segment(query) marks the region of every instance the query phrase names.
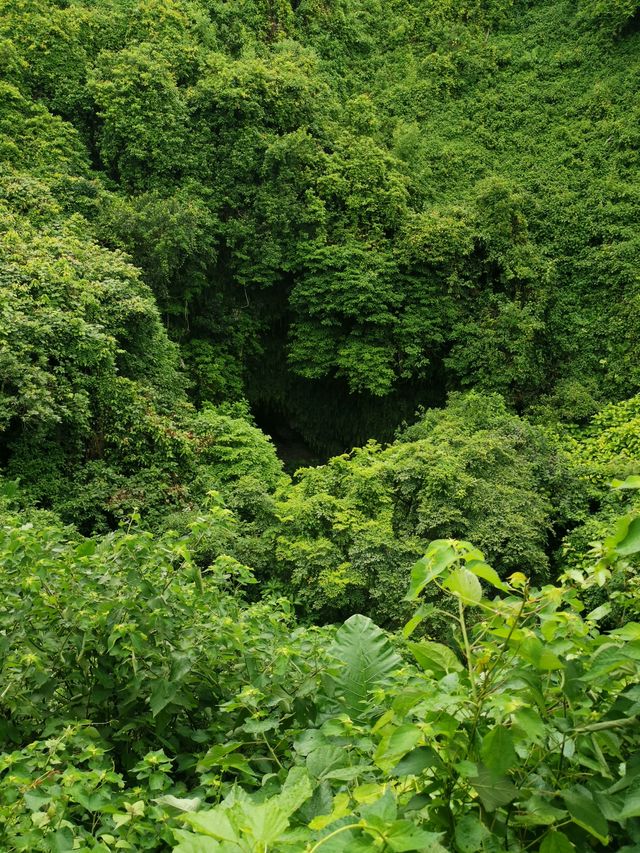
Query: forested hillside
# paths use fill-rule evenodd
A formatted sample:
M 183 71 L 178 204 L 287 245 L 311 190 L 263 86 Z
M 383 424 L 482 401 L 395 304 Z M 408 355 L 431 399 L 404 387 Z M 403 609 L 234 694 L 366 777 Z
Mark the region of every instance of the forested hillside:
M 640 851 L 640 3 L 631 0 L 0 0 L 0 851 L 172 851 L 179 853 L 526 853 Z

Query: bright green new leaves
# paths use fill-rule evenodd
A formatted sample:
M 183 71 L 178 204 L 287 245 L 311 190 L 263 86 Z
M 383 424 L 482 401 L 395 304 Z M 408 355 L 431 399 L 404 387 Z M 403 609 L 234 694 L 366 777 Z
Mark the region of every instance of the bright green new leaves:
M 512 575 L 510 588 L 497 579 L 503 597 L 482 601 L 479 581 L 471 569 L 481 561 L 484 577 L 492 578 L 479 554 L 467 543 L 450 540 L 433 543 L 426 559 L 413 568 L 412 589 L 426 577 L 460 603 L 457 619 L 452 613 L 458 649 L 467 666 L 450 667 L 451 658 L 433 641 L 410 642 L 406 645 L 423 669 L 430 684 L 437 682 L 439 691 L 453 690 L 465 712 L 439 729 L 440 718 L 429 713 L 432 705 L 425 697 L 423 706 L 397 700 L 396 708 L 421 708 L 425 740 L 399 762 L 395 772 L 434 781 L 447 774 L 441 759 L 452 749 L 458 754 L 448 778 L 469 786 L 487 813 L 500 815 L 508 808 L 515 827 L 552 827 L 542 840 L 542 851 L 592 849 L 588 837 L 609 845 L 615 820 L 632 818 L 640 811 L 633 782 L 637 773 L 633 758 L 628 781 L 616 764 L 622 742 L 627 750 L 637 739 L 636 681 L 640 659 L 634 622 L 601 636 L 595 631 L 597 609 L 581 617 L 584 608 L 575 588 L 546 586 L 541 590 L 532 589 L 524 576 Z M 480 851 L 491 833 L 488 825 L 466 813 L 455 832 L 459 850 Z M 613 569 L 628 556 L 617 549 L 629 538 L 632 551 L 635 514 L 622 518 L 605 548 L 605 558 Z M 481 603 L 483 616 L 471 621 L 464 605 Z M 442 732 L 436 743 L 428 741 L 433 731 Z M 615 711 L 619 703 L 631 717 Z M 586 781 L 580 767 L 591 768 Z M 611 608 L 598 608 L 605 619 Z M 630 793 L 620 795 L 629 785 Z
M 415 600 L 427 585 L 442 575 L 448 567 L 458 560 L 458 553 L 453 543 L 446 540 L 437 540 L 431 542 L 424 557 L 417 561 L 412 568 L 410 587 L 407 596 L 408 600 Z
M 482 588 L 476 576 L 470 571 L 463 567 L 459 567 L 449 574 L 443 583 L 443 587 L 453 593 L 464 605 L 471 606 L 478 605 L 482 598 Z
M 615 549 L 617 553 L 623 556 L 629 556 L 640 552 L 640 517 L 624 519 L 622 524 L 619 525 L 615 535 Z
M 300 768 L 293 768 L 287 777 L 280 794 L 264 802 L 255 802 L 240 790 L 236 790 L 216 808 L 188 815 L 186 820 L 196 833 L 224 843 L 220 849 L 228 852 L 262 850 L 279 844 L 289 826 L 289 818 L 312 795 L 312 787 L 305 771 Z M 181 843 L 174 849 L 183 853 L 196 853 L 200 848 L 200 839 L 190 837 L 185 833 L 180 833 Z
M 478 578 L 482 578 L 498 589 L 505 590 L 506 586 L 500 579 L 496 571 L 485 563 L 482 553 L 469 543 L 452 540 L 438 540 L 431 543 L 425 555 L 412 568 L 410 587 L 406 600 L 415 600 L 429 583 L 439 581 L 442 587 L 452 593 L 466 606 L 474 606 L 480 604 L 482 597 L 482 588 Z

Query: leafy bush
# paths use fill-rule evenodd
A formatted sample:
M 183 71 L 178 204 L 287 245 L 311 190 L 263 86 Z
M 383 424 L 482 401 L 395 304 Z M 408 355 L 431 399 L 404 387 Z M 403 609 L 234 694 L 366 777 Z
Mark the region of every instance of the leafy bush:
M 356 614 L 338 629 L 295 629 L 286 603 L 243 604 L 239 590 L 252 579 L 250 572 L 227 557 L 201 576 L 190 561 L 188 542 L 125 530 L 99 541 L 81 540 L 35 512 L 26 525 L 5 509 L 2 537 L 3 564 L 9 596 L 0 614 L 3 647 L 2 738 L 7 750 L 0 758 L 0 833 L 6 850 L 124 849 L 264 853 L 265 846 L 292 853 L 378 849 L 382 851 L 578 850 L 633 849 L 639 810 L 637 793 L 638 623 L 628 622 L 605 633 L 597 628 L 609 608 L 585 612 L 580 594 L 621 572 L 633 580 L 624 593 L 626 605 L 637 612 L 634 565 L 640 552 L 637 513 L 626 516 L 604 543 L 598 564 L 559 585 L 534 588 L 520 571 L 503 580 L 471 543 L 452 539 L 434 540 L 412 570 L 408 598 L 416 603 L 432 585 L 453 605 L 442 613 L 453 624 L 450 647 L 428 638 L 437 607 L 424 600 L 400 637 L 390 638 L 367 618 Z M 427 635 L 413 639 L 421 622 Z
M 384 624 L 400 622 L 407 609 L 402 603 L 407 579 L 407 567 L 433 538 L 458 537 L 473 539 L 488 554 L 502 576 L 514 570 L 524 570 L 541 579 L 547 576 L 546 546 L 554 524 L 560 529 L 581 511 L 584 489 L 555 437 L 508 412 L 500 396 L 473 394 L 452 397 L 446 409 L 429 411 L 385 450 L 373 442 L 322 467 L 301 471 L 293 487 L 280 490 L 277 510 L 280 522 L 275 529 L 275 559 L 307 611 L 326 618 L 356 610 L 369 612 Z

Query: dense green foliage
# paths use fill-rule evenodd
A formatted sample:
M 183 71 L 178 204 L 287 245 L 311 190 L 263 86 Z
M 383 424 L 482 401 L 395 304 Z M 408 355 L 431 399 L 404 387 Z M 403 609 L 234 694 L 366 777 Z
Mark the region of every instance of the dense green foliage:
M 201 534 L 196 525 L 189 536 L 156 538 L 131 526 L 100 540 L 83 539 L 36 510 L 25 524 L 4 500 L 0 541 L 4 597 L 0 610 L 2 649 L 0 831 L 7 850 L 175 850 L 182 853 L 283 850 L 491 851 L 620 849 L 637 837 L 640 812 L 637 763 L 640 654 L 639 598 L 633 584 L 620 593 L 625 618 L 605 634 L 597 629 L 611 605 L 585 613 L 580 591 L 628 573 L 640 554 L 639 515 L 625 515 L 603 546 L 601 560 L 576 580 L 535 589 L 522 572 L 513 572 L 507 585 L 473 545 L 450 539 L 434 541 L 412 570 L 409 599 L 415 602 L 430 584 L 458 604 L 445 614 L 452 624 L 452 646 L 413 636 L 435 609 L 422 604 L 395 645 L 366 616 L 352 616 L 339 629 L 295 628 L 287 601 L 269 598 L 246 605 L 240 590 L 255 580 L 249 569 L 224 556 L 201 574 L 189 550 Z M 216 515 L 202 520 L 209 531 L 221 528 Z
M 636 0 L 0 0 L 0 851 L 169 851 L 180 853 L 560 853 L 640 849 L 640 244 L 638 240 L 640 13 Z
M 605 399 L 633 394 L 638 388 L 637 98 L 638 42 L 635 2 L 445 2 L 395 0 L 383 9 L 376 0 L 201 2 L 182 0 L 57 3 L 51 0 L 4 3 L 2 147 L 13 210 L 31 209 L 39 227 L 60 229 L 60 220 L 72 218 L 74 234 L 86 246 L 78 275 L 108 261 L 92 241 L 129 253 L 153 292 L 181 352 L 197 403 L 242 397 L 299 430 L 318 451 L 338 452 L 373 436 L 388 439 L 402 416 L 411 417 L 417 403 L 441 402 L 450 390 L 471 387 L 500 392 L 521 409 L 546 401 L 584 419 Z M 63 247 L 44 244 L 36 251 L 54 259 Z M 24 171 L 46 185 L 24 184 Z

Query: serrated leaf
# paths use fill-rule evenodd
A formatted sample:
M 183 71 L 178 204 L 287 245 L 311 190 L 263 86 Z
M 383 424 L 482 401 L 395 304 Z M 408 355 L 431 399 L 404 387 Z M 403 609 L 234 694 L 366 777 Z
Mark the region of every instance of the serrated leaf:
M 385 822 L 396 820 L 397 814 L 397 805 L 395 797 L 389 787 L 380 798 L 373 802 L 362 805 L 360 809 L 360 813 L 367 821 L 375 823 L 379 826 Z
M 218 807 L 213 809 L 195 814 L 187 814 L 184 819 L 199 833 L 208 836 L 217 840 L 232 841 L 237 841 L 238 837 L 237 833 L 224 809 Z
M 183 830 L 173 829 L 174 837 L 180 842 L 177 846 L 173 847 L 173 853 L 216 853 L 221 849 L 219 843 L 208 837 L 197 835 Z
M 287 817 L 277 804 L 272 801 L 267 801 L 259 804 L 248 804 L 243 807 L 245 821 L 243 827 L 248 830 L 256 841 L 263 845 L 268 846 L 274 844 L 288 827 L 289 822 Z
M 176 694 L 176 691 L 172 683 L 162 679 L 155 682 L 150 696 L 149 703 L 154 718 L 167 706 L 171 704 Z
M 329 825 L 343 818 L 350 813 L 351 809 L 350 804 L 350 796 L 346 793 L 338 793 L 333 800 L 332 812 L 318 815 L 309 822 L 309 828 L 313 830 L 322 830 Z
M 66 827 L 57 830 L 51 840 L 53 853 L 68 853 L 74 849 L 74 840 L 73 833 Z
M 544 671 L 549 671 L 562 669 L 563 665 L 559 658 L 546 646 L 536 637 L 528 637 L 518 647 L 518 652 L 522 658 L 530 663 L 539 670 Z
M 311 797 L 313 790 L 307 769 L 303 767 L 294 766 L 289 772 L 281 791 L 274 799 L 278 806 L 286 816 L 290 816 L 301 807 L 303 803 Z
M 418 827 L 409 820 L 397 820 L 390 823 L 383 823 L 379 829 L 383 832 L 386 846 L 396 853 L 405 853 L 418 850 L 422 851 L 430 845 L 438 843 L 443 834 L 429 832 Z
M 545 725 L 540 716 L 534 708 L 524 707 L 517 710 L 514 715 L 514 724 L 526 739 L 533 742 L 540 742 L 544 736 L 546 731 Z

